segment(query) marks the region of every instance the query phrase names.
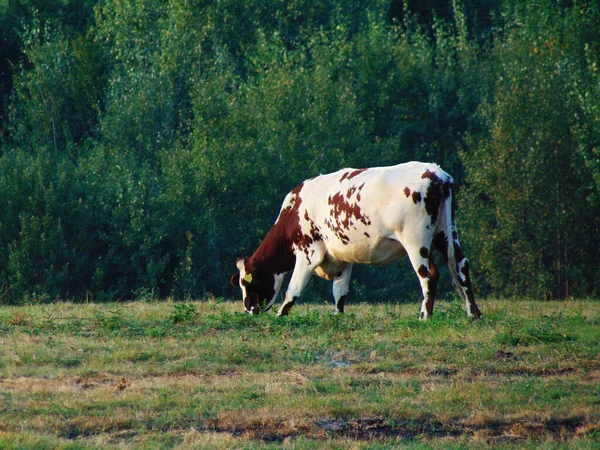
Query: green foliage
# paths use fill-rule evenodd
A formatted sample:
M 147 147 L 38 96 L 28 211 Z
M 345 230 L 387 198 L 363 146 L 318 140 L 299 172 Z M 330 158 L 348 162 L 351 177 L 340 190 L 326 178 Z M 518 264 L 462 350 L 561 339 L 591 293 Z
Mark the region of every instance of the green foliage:
M 525 5 L 511 0 L 426 2 L 321 0 L 287 2 L 232 0 L 218 2 L 131 0 L 41 2 L 22 0 L 0 7 L 0 130 L 0 303 L 49 302 L 57 297 L 102 300 L 232 294 L 227 282 L 236 257 L 252 253 L 275 219 L 283 196 L 304 179 L 345 166 L 366 167 L 417 159 L 438 162 L 461 184 L 468 181 L 457 220 L 481 287 L 510 295 L 523 294 L 545 298 L 598 293 L 599 196 L 600 174 L 599 10 L 593 2 L 567 4 L 541 0 Z M 366 300 L 418 296 L 418 285 L 408 263 L 388 269 L 356 268 L 354 282 L 356 296 Z M 329 297 L 329 285 L 315 283 L 308 295 Z M 440 292 L 451 289 L 447 276 Z
M 90 132 L 97 118 L 102 87 L 101 64 L 92 44 L 82 35 L 70 38 L 47 24 L 42 25 L 35 15 L 30 25 L 22 35 L 23 45 L 23 58 L 18 71 L 13 78 L 13 97 L 10 110 L 10 124 L 11 138 L 15 140 L 21 148 L 36 151 L 49 149 L 68 153 L 71 158 L 76 159 L 78 146 Z
M 561 8 L 549 5 L 518 7 L 512 14 L 513 28 L 502 38 L 492 54 L 498 73 L 493 104 L 482 103 L 481 112 L 488 124 L 487 132 L 472 142 L 471 150 L 464 153 L 469 187 L 462 200 L 468 240 L 479 261 L 485 280 L 495 292 L 507 295 L 527 295 L 538 298 L 560 298 L 598 292 L 598 253 L 591 248 L 598 248 L 600 223 L 597 211 L 597 186 L 593 182 L 593 164 L 586 164 L 580 150 L 593 151 L 579 140 L 590 136 L 584 131 L 593 127 L 577 99 L 578 73 L 585 67 L 584 42 L 590 35 L 580 28 L 588 11 L 584 6 Z
M 194 304 L 174 304 L 174 310 L 171 315 L 170 319 L 174 324 L 188 322 L 194 319 L 197 315 Z

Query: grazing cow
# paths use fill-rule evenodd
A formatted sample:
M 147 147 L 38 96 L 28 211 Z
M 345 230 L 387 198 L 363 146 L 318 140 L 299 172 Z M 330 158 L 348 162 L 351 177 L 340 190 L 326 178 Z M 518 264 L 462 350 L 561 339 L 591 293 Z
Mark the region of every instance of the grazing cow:
M 423 295 L 420 318 L 425 319 L 432 315 L 439 273 L 432 258 L 432 245 L 439 249 L 446 260 L 456 288 L 466 303 L 467 316 L 481 318 L 481 313 L 475 301 L 469 273 L 469 262 L 461 250 L 455 226 L 453 204 L 453 178 L 436 165 L 418 162 L 411 162 L 394 166 L 363 169 L 344 169 L 305 181 L 286 196 L 275 224 L 251 257 L 237 259 L 239 272 L 232 276 L 231 283 L 241 288 L 246 312 L 256 315 L 264 305 L 265 312 L 272 307 L 280 290 L 285 273 L 294 269 L 284 301 L 276 315 L 286 315 L 306 285 L 312 273 L 332 281 L 336 313 L 343 312 L 353 263 L 388 265 L 407 255 L 419 279 Z

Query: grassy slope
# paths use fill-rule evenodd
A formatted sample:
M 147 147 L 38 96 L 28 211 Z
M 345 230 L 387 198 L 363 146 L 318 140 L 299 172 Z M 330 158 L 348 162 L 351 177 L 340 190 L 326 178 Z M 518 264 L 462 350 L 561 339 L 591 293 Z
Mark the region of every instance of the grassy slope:
M 554 448 L 597 448 L 600 442 L 600 301 L 557 302 L 493 301 L 480 301 L 486 318 L 471 324 L 456 303 L 438 303 L 433 321 L 417 321 L 419 305 L 348 305 L 348 315 L 332 316 L 330 306 L 298 305 L 290 317 L 278 319 L 271 314 L 253 317 L 238 313 L 242 306 L 238 302 L 150 303 L 76 305 L 67 303 L 39 306 L 0 308 L 0 448 L 198 448 L 269 448 L 286 444 L 299 448 L 374 448 L 386 446 L 440 447 L 497 445 Z

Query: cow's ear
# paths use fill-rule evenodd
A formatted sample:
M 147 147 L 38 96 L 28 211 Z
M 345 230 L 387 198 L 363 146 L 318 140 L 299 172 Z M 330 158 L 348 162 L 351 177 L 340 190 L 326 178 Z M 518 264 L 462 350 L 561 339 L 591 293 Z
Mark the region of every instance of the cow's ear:
M 230 282 L 233 287 L 239 287 L 239 273 L 236 273 L 231 277 Z
M 238 258 L 236 262 L 236 265 L 239 271 L 243 270 L 245 267 L 245 258 Z

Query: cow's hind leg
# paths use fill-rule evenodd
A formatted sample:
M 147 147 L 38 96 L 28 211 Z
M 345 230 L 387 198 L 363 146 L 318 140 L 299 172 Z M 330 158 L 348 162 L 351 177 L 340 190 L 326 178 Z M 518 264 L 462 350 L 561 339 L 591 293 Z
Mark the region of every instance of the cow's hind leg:
M 335 309 L 334 313 L 336 314 L 344 312 L 345 298 L 349 291 L 349 283 L 352 269 L 352 265 L 350 264 L 342 270 L 338 276 L 334 278 L 333 283 L 333 293 L 335 305 Z
M 456 260 L 456 271 L 451 271 L 454 279 L 454 283 L 457 289 L 465 301 L 466 305 L 466 312 L 469 317 L 473 317 L 475 320 L 483 316 L 475 301 L 473 289 L 470 277 L 470 264 L 468 260 L 464 255 L 456 239 L 454 242 L 454 253 Z
M 459 243 L 458 236 L 454 222 L 451 222 L 451 228 L 446 232 L 442 231 L 435 236 L 434 244 L 442 253 L 448 265 L 449 271 L 453 279 L 453 283 L 456 289 L 465 302 L 467 316 L 477 319 L 483 316 L 475 301 L 473 289 L 470 276 L 470 265 L 469 261 L 464 254 Z M 451 240 L 447 237 L 451 235 Z
M 434 263 L 430 253 L 430 248 L 426 246 L 407 251 L 412 265 L 419 278 L 423 295 L 420 318 L 424 320 L 432 316 L 439 275 L 438 270 Z

